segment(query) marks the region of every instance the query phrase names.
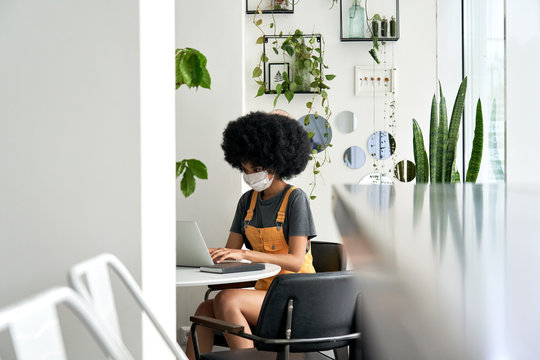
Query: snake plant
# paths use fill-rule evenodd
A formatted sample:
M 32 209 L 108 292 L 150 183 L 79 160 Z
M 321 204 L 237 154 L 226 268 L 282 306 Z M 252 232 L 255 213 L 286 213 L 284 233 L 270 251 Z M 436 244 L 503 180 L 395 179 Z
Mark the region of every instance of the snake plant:
M 439 83 L 440 98 L 439 109 L 439 117 L 437 121 L 437 101 L 435 95 L 432 100 L 430 126 L 429 161 L 426 153 L 421 129 L 416 120 L 413 118 L 413 150 L 416 163 L 417 183 L 423 183 L 427 182 L 438 183 L 461 182 L 461 176 L 456 167 L 456 154 L 459 131 L 464 105 L 467 86 L 467 78 L 464 78 L 459 88 L 453 108 L 449 126 L 448 123 L 446 101 Z M 480 100 L 478 100 L 475 129 L 472 152 L 465 181 L 476 182 L 482 158 L 483 136 L 483 120 Z

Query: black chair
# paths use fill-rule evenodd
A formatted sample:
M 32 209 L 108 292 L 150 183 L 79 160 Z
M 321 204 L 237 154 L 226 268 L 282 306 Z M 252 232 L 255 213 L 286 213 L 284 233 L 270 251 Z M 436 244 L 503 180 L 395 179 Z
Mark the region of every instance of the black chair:
M 245 333 L 243 326 L 233 324 L 203 316 L 194 316 L 189 319 L 193 322 L 191 330 L 196 357 L 204 360 L 255 359 L 261 360 L 272 359 L 287 360 L 292 352 L 291 359 L 329 359 L 317 351 L 333 350 L 337 360 L 354 359 L 355 342 L 360 338 L 360 334 L 355 328 L 355 315 L 359 290 L 354 275 L 348 272 L 329 272 L 312 274 L 286 274 L 276 277 L 269 288 L 262 306 L 257 325 L 252 334 Z M 255 341 L 255 348 L 208 353 L 199 356 L 195 329 L 200 325 Z M 347 346 L 352 350 L 347 355 Z
M 347 261 L 342 244 L 329 242 L 315 241 L 311 241 L 311 251 L 313 258 L 313 265 L 317 273 L 323 272 L 342 271 L 346 270 Z

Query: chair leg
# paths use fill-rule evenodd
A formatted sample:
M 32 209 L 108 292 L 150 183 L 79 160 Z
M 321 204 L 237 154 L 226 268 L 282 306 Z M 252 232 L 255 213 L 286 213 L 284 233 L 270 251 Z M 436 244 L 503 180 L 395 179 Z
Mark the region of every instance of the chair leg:
M 341 347 L 343 348 L 338 348 L 333 350 L 335 360 L 347 360 L 349 359 L 348 348 L 346 347 Z

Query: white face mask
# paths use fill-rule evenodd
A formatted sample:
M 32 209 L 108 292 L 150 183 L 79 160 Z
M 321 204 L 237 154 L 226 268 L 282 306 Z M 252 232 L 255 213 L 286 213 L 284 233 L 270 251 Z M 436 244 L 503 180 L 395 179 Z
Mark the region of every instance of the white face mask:
M 243 174 L 243 178 L 247 185 L 248 185 L 254 190 L 258 192 L 262 192 L 271 186 L 273 179 L 268 179 L 268 172 L 266 171 L 262 171 L 250 174 Z

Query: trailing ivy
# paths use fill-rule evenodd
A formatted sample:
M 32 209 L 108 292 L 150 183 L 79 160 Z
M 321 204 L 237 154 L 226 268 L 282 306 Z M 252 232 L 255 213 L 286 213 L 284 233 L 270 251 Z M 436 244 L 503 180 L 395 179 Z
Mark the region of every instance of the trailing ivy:
M 271 21 L 267 26 L 272 32 L 273 36 L 269 38 L 272 52 L 283 57 L 283 62 L 292 63 L 293 67 L 290 72 L 282 72 L 283 81 L 276 85 L 275 90 L 270 91 L 263 75 L 263 69 L 269 60 L 265 53 L 261 53 L 257 64 L 252 71 L 252 77 L 258 86 L 255 98 L 267 93 L 275 94 L 273 103 L 275 108 L 279 98 L 283 95 L 289 104 L 294 99 L 296 91 L 313 92 L 312 96 L 305 104 L 308 111 L 304 119 L 304 124 L 308 130 L 308 135 L 311 139 L 315 133 L 309 131 L 310 116 L 312 113 L 315 117 L 324 116 L 326 129 L 330 127 L 329 120 L 332 113 L 330 106 L 328 92 L 330 88 L 327 84 L 335 78 L 335 74 L 324 74 L 328 68 L 324 61 L 324 38 L 320 35 L 321 46 L 317 45 L 317 35 L 305 35 L 300 29 L 296 29 L 293 33 L 284 35 L 282 31 L 278 31 L 274 15 L 272 14 Z M 321 168 L 326 162 L 331 162 L 327 149 L 332 146 L 327 132 L 324 133 L 326 147 L 314 149 L 311 155 L 313 179 L 311 186 L 310 199 L 315 199 L 314 191 Z M 256 44 L 264 44 L 266 35 L 259 2 L 257 10 L 251 22 L 260 30 L 260 35 L 256 40 Z M 283 42 L 277 40 L 283 38 Z

